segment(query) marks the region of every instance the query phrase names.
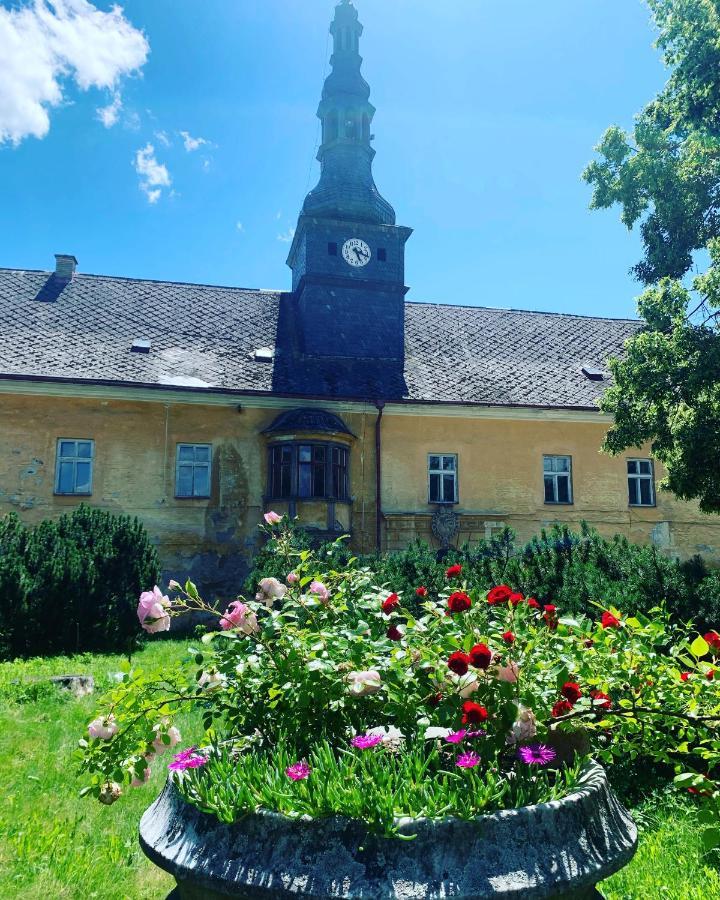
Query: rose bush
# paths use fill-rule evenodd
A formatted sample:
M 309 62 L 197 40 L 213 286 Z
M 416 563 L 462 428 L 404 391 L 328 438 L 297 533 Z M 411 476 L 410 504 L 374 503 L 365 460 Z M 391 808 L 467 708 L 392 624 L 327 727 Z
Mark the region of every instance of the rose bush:
M 183 749 L 168 766 L 187 798 L 227 822 L 261 806 L 295 815 L 353 814 L 391 834 L 395 815 L 476 815 L 483 811 L 550 799 L 570 790 L 581 764 L 592 755 L 611 765 L 614 758 L 649 757 L 676 767 L 681 786 L 712 795 L 715 790 L 712 774 L 720 758 L 720 676 L 720 639 L 715 631 L 702 637 L 671 623 L 660 607 L 647 617 L 599 605 L 596 619 L 567 616 L 553 604 L 542 605 L 503 584 L 481 592 L 465 581 L 461 565 L 448 568 L 441 592 L 413 590 L 412 599 L 375 582 L 373 572 L 352 560 L 340 571 L 323 571 L 322 562 L 308 550 L 296 551 L 283 519 L 268 515 L 263 529 L 271 534 L 287 576 L 261 580 L 254 600 L 239 599 L 222 612 L 206 607 L 193 584 L 170 583 L 171 598 L 157 588 L 142 596 L 137 615 L 146 632 L 164 630 L 172 618 L 194 609 L 217 613 L 219 630 L 204 633 L 191 657 L 167 672 L 132 668 L 105 698 L 103 709 L 81 742 L 82 765 L 92 781 L 85 790 L 107 803 L 115 800 L 125 785 L 144 783 L 159 754 L 181 741 L 172 719 L 185 705 L 200 708 L 206 733 L 201 746 Z

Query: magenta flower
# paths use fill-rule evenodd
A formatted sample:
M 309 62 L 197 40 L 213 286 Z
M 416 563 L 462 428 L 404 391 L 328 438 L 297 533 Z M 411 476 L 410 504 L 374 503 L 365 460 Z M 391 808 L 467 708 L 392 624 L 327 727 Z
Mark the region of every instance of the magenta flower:
M 536 765 L 543 766 L 547 765 L 556 759 L 557 753 L 553 748 L 542 744 L 534 744 L 525 746 L 519 748 L 518 752 L 518 756 L 523 763 L 530 765 Z
M 311 768 L 305 761 L 300 761 L 288 767 L 285 771 L 285 775 L 293 781 L 299 781 L 308 778 L 311 772 Z
M 355 748 L 363 750 L 371 749 L 383 742 L 383 734 L 365 734 L 363 735 L 356 735 L 351 741 L 351 745 Z
M 480 764 L 481 760 L 477 754 L 473 752 L 466 752 L 457 757 L 456 762 L 456 767 L 467 768 L 472 768 Z
M 183 771 L 190 769 L 198 768 L 206 764 L 208 760 L 206 756 L 198 752 L 196 747 L 191 747 L 177 754 L 168 766 L 169 771 Z
M 462 742 L 467 735 L 467 731 L 463 728 L 462 730 L 451 733 L 446 736 L 445 739 L 446 742 L 454 744 L 458 744 Z

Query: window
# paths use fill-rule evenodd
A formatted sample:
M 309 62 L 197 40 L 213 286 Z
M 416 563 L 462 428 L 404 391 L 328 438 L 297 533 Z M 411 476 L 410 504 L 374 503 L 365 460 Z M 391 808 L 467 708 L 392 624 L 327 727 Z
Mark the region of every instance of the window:
M 384 248 L 379 248 L 377 253 L 378 261 L 383 262 L 387 262 L 387 250 Z
M 176 467 L 176 498 L 210 498 L 211 471 L 211 445 L 203 444 L 179 444 L 177 448 Z
M 346 447 L 320 442 L 306 443 L 280 443 L 269 448 L 269 468 L 268 485 L 269 499 L 325 499 L 347 501 L 349 494 L 349 451 Z
M 572 468 L 570 456 L 544 456 L 544 490 L 545 504 L 569 504 L 573 503 L 571 474 Z
M 630 506 L 655 506 L 654 474 L 652 461 L 644 459 L 627 460 L 629 499 Z
M 331 256 L 338 256 L 338 244 L 335 242 L 329 242 L 328 245 L 328 254 Z
M 56 478 L 55 493 L 61 495 L 92 495 L 92 484 L 94 449 L 94 440 L 82 440 L 60 439 L 57 445 Z
M 457 455 L 430 454 L 428 458 L 429 492 L 429 503 L 458 503 L 457 464 Z

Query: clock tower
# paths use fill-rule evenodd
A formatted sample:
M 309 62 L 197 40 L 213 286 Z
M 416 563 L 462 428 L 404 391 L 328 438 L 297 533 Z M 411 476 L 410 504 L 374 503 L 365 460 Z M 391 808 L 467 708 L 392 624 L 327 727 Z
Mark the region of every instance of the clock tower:
M 393 208 L 380 194 L 373 179 L 372 164 L 375 154 L 371 129 L 375 109 L 369 101 L 370 89 L 361 72 L 360 40 L 363 30 L 352 0 L 340 0 L 330 29 L 334 43 L 330 75 L 326 79 L 318 112 L 322 125 L 322 142 L 317 156 L 322 168 L 319 182 L 305 199 L 288 259 L 292 274 L 296 354 L 306 358 L 334 358 L 343 369 L 353 360 L 373 362 L 375 367 L 381 360 L 401 364 L 404 353 L 404 312 L 406 288 L 404 282 L 404 249 L 412 230 L 397 225 Z

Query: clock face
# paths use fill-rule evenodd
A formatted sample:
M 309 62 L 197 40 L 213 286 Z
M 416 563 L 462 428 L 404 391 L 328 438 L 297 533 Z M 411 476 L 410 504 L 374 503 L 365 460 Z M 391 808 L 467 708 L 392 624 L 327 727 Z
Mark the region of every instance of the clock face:
M 342 249 L 342 253 L 345 260 L 348 264 L 354 267 L 363 267 L 370 262 L 372 255 L 370 248 L 363 240 L 355 238 L 345 242 Z

